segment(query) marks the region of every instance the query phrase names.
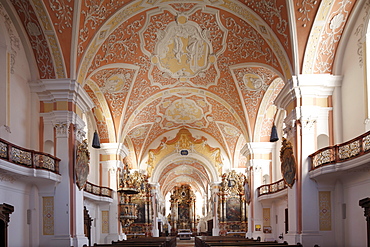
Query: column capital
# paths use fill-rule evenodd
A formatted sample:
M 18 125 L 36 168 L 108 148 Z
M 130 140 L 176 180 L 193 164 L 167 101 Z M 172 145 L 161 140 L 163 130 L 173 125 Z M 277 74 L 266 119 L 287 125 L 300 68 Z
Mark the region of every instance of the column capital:
M 64 138 L 68 137 L 69 133 L 69 131 L 70 123 L 68 122 L 59 122 L 54 125 L 54 127 L 56 131 L 56 138 L 61 138 L 65 137 Z

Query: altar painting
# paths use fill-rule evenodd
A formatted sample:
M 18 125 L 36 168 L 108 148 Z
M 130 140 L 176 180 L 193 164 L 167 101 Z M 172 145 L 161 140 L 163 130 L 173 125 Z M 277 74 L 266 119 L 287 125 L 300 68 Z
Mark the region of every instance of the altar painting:
M 134 202 L 133 203 L 137 204 L 137 214 L 138 218 L 133 222 L 138 223 L 145 223 L 145 201 L 142 199 L 136 199 L 132 201 Z
M 241 219 L 241 211 L 240 198 L 238 197 L 231 197 L 227 199 L 226 204 L 226 220 L 229 221 L 240 221 Z

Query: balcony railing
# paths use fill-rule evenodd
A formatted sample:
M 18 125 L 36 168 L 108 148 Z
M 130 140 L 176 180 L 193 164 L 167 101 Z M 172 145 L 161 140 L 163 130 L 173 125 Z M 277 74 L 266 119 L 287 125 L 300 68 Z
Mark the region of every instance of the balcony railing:
M 268 194 L 272 194 L 283 190 L 286 188 L 287 188 L 287 184 L 285 183 L 284 179 L 282 179 L 274 183 L 270 184 L 263 185 L 257 188 L 258 197 L 264 195 Z
M 98 186 L 89 182 L 86 182 L 84 190 L 85 191 L 95 195 L 100 196 L 112 198 L 112 189 L 108 188 L 109 187 L 104 187 Z
M 312 170 L 326 165 L 344 162 L 361 156 L 369 152 L 370 152 L 370 131 L 362 135 L 344 143 L 333 146 L 330 146 L 319 150 L 309 156 L 311 159 L 311 168 Z
M 26 149 L 10 143 L 0 138 L 0 158 L 9 162 L 26 167 L 38 169 L 42 169 L 50 171 L 59 174 L 59 165 L 60 159 L 57 158 L 49 154 L 44 153 L 32 150 Z

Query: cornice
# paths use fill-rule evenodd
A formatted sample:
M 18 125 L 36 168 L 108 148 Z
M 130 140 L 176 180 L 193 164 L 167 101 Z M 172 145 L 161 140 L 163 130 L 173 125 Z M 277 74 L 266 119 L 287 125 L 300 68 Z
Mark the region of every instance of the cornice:
M 32 92 L 36 93 L 39 97 L 40 101 L 47 103 L 52 103 L 60 101 L 66 101 L 75 103 L 80 109 L 84 112 L 91 110 L 94 106 L 93 102 L 85 91 L 79 83 L 74 80 L 68 79 L 54 79 L 52 80 L 39 80 L 34 82 L 30 82 L 30 87 Z

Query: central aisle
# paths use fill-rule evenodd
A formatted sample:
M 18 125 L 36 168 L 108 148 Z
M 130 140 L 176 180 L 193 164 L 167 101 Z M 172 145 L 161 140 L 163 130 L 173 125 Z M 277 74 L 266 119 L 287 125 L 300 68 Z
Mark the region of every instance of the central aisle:
M 192 238 L 189 240 L 179 240 L 181 239 L 177 238 L 176 246 L 179 247 L 179 246 L 182 247 L 194 247 L 195 245 L 195 241 L 194 237 L 190 237 Z

